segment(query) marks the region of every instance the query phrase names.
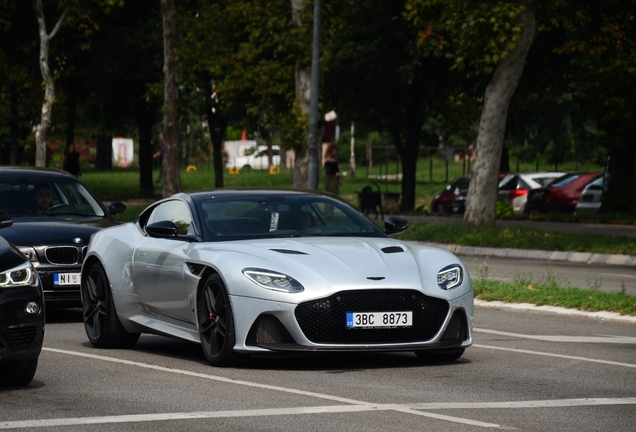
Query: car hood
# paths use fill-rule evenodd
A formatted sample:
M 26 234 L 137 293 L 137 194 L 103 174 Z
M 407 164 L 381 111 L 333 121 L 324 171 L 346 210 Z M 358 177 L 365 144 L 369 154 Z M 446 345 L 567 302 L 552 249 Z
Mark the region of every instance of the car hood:
M 25 262 L 26 260 L 23 254 L 18 251 L 15 247 L 8 242 L 0 235 L 0 271 L 4 271 L 15 267 Z M 6 229 L 2 231 L 4 233 Z
M 18 246 L 35 246 L 65 244 L 69 244 L 76 238 L 82 239 L 75 244 L 81 245 L 88 245 L 91 235 L 103 228 L 115 225 L 114 221 L 107 220 L 100 218 L 59 218 L 37 217 L 38 220 L 33 220 L 36 218 L 25 217 L 23 218 L 13 218 L 13 226 L 3 229 L 1 235 L 7 240 Z
M 242 285 L 242 268 L 252 267 L 281 272 L 292 277 L 305 286 L 320 287 L 318 291 L 313 292 L 317 297 L 346 288 L 370 289 L 391 287 L 409 289 L 418 288 L 432 291 L 437 295 L 441 294 L 437 284 L 437 274 L 439 270 L 453 263 L 461 263 L 458 258 L 449 252 L 440 249 L 412 244 L 388 238 L 311 237 L 285 240 L 260 240 L 229 242 L 223 245 L 223 251 L 216 249 L 213 260 L 222 259 L 225 266 L 234 267 L 234 271 L 225 273 L 228 277 L 236 279 L 227 281 L 230 286 L 237 287 Z M 201 250 L 196 254 L 205 261 L 206 252 Z M 234 292 L 240 295 L 244 293 Z

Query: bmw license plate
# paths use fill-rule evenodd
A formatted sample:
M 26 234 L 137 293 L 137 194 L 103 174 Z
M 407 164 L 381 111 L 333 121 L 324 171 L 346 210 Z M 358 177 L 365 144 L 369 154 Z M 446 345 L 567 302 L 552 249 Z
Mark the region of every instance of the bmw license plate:
M 409 311 L 402 312 L 346 312 L 346 328 L 386 328 L 409 327 L 413 325 L 413 312 Z
M 55 273 L 53 278 L 55 286 L 74 285 L 79 285 L 81 278 L 81 273 Z

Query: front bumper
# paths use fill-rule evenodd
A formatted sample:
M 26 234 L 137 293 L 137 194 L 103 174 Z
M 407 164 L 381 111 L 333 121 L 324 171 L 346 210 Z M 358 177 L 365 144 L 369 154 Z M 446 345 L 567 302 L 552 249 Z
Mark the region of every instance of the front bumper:
M 41 286 L 27 287 L 5 288 L 0 289 L 0 360 L 4 361 L 37 359 L 41 351 L 44 333 L 44 320 L 45 314 Z M 25 309 L 26 304 L 31 301 L 36 302 L 42 307 L 38 314 L 28 314 Z
M 472 345 L 472 332 L 474 313 L 473 293 L 448 301 L 427 296 L 416 290 L 371 290 L 363 293 L 353 291 L 334 294 L 328 298 L 300 305 L 235 296 L 231 296 L 231 303 L 236 315 L 242 318 L 235 321 L 236 339 L 235 351 L 245 353 L 288 352 L 404 351 L 460 347 L 464 348 Z M 414 323 L 412 328 L 346 329 L 346 311 L 395 311 L 414 310 Z M 343 297 L 348 295 L 360 297 L 361 293 L 369 298 L 358 304 L 355 299 L 349 301 Z M 385 293 L 397 298 L 393 304 L 387 304 Z M 343 301 L 342 306 L 332 304 Z M 376 307 L 369 307 L 375 301 Z

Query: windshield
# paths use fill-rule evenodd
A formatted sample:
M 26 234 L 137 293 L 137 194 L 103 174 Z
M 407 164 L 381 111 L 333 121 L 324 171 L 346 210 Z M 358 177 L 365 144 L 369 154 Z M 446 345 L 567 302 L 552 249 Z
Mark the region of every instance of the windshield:
M 22 178 L 1 178 L 0 183 L 0 210 L 6 211 L 12 218 L 21 217 L 30 217 L 60 215 L 97 216 L 102 218 L 105 214 L 102 207 L 82 183 L 72 178 L 52 178 L 35 180 Z
M 268 237 L 330 236 L 353 236 L 384 237 L 385 235 L 375 224 L 347 204 L 330 198 L 316 195 L 280 195 L 242 196 L 209 199 L 198 203 L 201 211 L 206 237 L 215 240 L 223 240 Z

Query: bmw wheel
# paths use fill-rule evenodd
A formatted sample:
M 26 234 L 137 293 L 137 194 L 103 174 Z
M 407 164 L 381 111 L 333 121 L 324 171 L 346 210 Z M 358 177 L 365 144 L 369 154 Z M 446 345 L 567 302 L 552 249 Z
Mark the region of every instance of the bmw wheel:
M 210 364 L 221 367 L 235 364 L 243 357 L 234 351 L 235 340 L 234 319 L 228 294 L 223 282 L 218 274 L 212 274 L 207 278 L 199 295 L 197 308 L 199 331 L 204 355 Z
M 37 358 L 29 360 L 4 362 L 0 364 L 0 385 L 5 386 L 26 386 L 31 382 L 35 374 L 37 368 L 38 360 Z
M 96 262 L 89 269 L 81 285 L 82 292 L 83 316 L 85 330 L 91 344 L 98 348 L 129 348 L 135 345 L 141 334 L 127 332 L 121 324 L 117 316 L 113 302 L 107 277 L 105 271 L 100 263 Z
M 416 350 L 415 353 L 420 360 L 427 362 L 451 362 L 457 360 L 463 355 L 465 348 L 449 348 L 447 349 L 423 350 Z

